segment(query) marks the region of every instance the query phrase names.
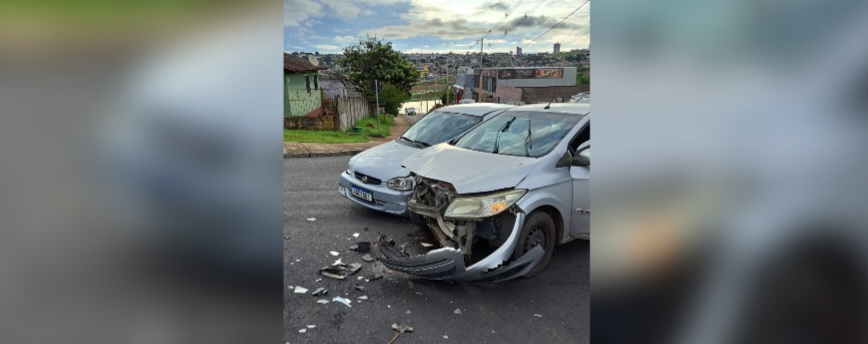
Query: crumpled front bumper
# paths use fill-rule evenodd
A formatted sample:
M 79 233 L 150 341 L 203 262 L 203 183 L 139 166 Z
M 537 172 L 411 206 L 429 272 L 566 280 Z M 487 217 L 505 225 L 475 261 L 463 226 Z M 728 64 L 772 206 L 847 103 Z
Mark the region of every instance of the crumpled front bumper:
M 377 244 L 383 257 L 378 258 L 385 266 L 395 271 L 426 279 L 437 280 L 476 281 L 489 281 L 498 282 L 520 277 L 535 267 L 544 255 L 543 247 L 538 246 L 529 251 L 520 258 L 513 261 L 512 256 L 526 216 L 521 212 L 517 212 L 512 232 L 503 245 L 484 258 L 468 267 L 465 263 L 464 255 L 458 249 L 447 247 L 431 250 L 425 254 L 407 257 L 397 250 L 389 239 L 385 237 L 381 237 Z

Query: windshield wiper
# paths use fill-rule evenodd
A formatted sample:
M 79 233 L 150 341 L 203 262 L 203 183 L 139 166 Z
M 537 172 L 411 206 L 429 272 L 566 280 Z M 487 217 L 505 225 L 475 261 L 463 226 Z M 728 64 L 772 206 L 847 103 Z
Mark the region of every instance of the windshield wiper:
M 499 150 L 499 138 L 502 133 L 508 130 L 511 125 L 516 118 L 515 116 L 506 122 L 504 126 L 499 129 L 498 133 L 497 133 L 493 151 L 491 152 L 494 154 L 498 154 Z
M 529 149 L 532 149 L 532 141 L 531 124 L 531 120 L 532 119 L 528 118 L 528 125 L 527 136 L 525 142 L 525 149 L 526 157 L 529 157 Z
M 429 145 L 431 144 L 417 140 L 413 140 L 408 138 L 404 136 L 401 136 L 399 139 L 409 142 L 413 144 L 419 148 L 423 148 L 431 146 Z

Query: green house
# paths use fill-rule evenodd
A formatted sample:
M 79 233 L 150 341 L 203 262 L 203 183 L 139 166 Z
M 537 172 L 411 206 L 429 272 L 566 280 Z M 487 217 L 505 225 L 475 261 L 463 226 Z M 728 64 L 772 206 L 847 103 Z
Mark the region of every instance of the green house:
M 307 59 L 286 53 L 284 53 L 284 117 L 316 117 L 322 115 L 322 90 L 320 86 L 319 75 L 319 71 L 327 68 L 315 65 Z

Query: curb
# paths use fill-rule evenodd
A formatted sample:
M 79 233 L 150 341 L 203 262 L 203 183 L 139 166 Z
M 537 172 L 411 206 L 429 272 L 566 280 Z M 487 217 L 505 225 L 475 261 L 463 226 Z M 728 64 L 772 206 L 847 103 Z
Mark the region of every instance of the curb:
M 353 156 L 365 150 L 353 150 L 351 151 L 332 152 L 324 153 L 312 153 L 308 152 L 302 153 L 286 153 L 282 156 L 285 158 L 305 158 L 318 157 L 341 156 Z

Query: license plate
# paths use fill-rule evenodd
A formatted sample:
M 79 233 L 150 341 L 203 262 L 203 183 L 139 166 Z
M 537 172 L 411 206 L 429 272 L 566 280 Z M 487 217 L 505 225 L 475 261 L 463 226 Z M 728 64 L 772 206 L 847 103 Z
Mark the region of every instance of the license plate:
M 351 191 L 352 195 L 353 195 L 369 202 L 373 202 L 372 195 L 369 191 L 364 190 L 355 186 L 352 186 Z

